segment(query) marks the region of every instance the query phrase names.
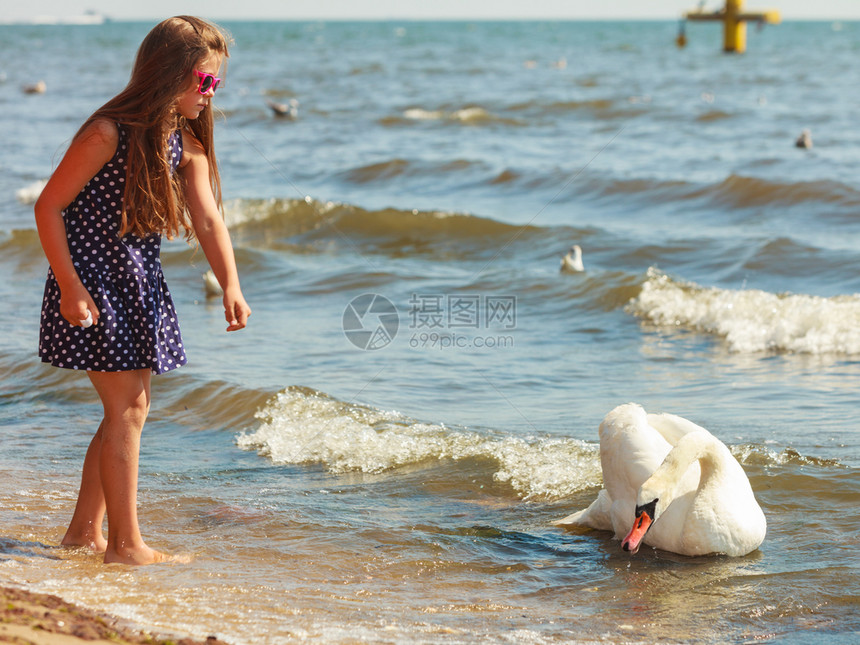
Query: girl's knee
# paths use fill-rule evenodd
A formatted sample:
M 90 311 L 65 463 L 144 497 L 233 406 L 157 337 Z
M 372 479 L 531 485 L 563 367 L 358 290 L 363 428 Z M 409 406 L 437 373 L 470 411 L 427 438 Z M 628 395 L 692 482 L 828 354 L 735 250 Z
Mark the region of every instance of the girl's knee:
M 126 408 L 125 415 L 128 421 L 142 428 L 148 415 L 149 409 L 149 404 L 144 395 L 130 402 L 129 406 Z
M 148 415 L 150 404 L 149 390 L 147 381 L 134 372 L 122 372 L 118 373 L 108 374 L 91 377 L 102 401 L 105 415 L 105 424 L 110 425 L 120 422 L 141 428 Z

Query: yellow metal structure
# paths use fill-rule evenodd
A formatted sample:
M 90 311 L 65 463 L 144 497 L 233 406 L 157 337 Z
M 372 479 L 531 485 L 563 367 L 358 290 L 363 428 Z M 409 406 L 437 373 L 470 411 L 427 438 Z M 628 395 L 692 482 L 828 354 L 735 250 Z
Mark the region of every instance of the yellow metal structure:
M 744 11 L 744 0 L 726 0 L 725 6 L 722 10 L 714 12 L 705 12 L 700 9 L 684 13 L 684 19 L 692 21 L 722 21 L 724 25 L 724 51 L 728 52 L 743 53 L 746 48 L 746 22 L 755 21 L 761 24 L 767 23 L 778 24 L 781 20 L 778 10 L 767 10 L 752 12 Z

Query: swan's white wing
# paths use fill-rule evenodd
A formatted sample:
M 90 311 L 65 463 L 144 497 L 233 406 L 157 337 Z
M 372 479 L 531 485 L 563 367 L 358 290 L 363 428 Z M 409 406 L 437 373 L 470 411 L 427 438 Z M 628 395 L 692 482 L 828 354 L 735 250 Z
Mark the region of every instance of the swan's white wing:
M 613 530 L 612 521 L 610 515 L 612 501 L 607 491 L 604 489 L 599 492 L 598 496 L 592 504 L 587 508 L 572 514 L 562 519 L 552 521 L 553 524 L 562 526 L 571 525 L 582 526 L 600 530 Z
M 647 420 L 650 426 L 657 430 L 664 439 L 672 446 L 677 445 L 679 439 L 683 436 L 691 432 L 701 431 L 708 432 L 707 430 L 685 418 L 672 414 L 662 413 L 664 414 L 647 414 Z
M 654 471 L 672 447 L 649 425 L 644 410 L 636 404 L 627 404 L 617 407 L 608 413 L 600 425 L 600 450 L 604 489 L 600 491 L 597 499 L 587 508 L 555 522 L 561 525 L 578 525 L 604 530 L 614 530 L 617 536 L 626 530 L 625 525 L 633 520 L 636 496 L 640 486 Z
M 646 413 L 641 407 L 635 404 L 626 404 L 613 409 L 604 419 L 600 426 L 600 445 L 601 463 L 605 487 L 614 501 L 629 499 L 633 509 L 639 488 L 653 473 L 671 449 L 671 445 L 664 439 L 662 435 L 649 425 Z

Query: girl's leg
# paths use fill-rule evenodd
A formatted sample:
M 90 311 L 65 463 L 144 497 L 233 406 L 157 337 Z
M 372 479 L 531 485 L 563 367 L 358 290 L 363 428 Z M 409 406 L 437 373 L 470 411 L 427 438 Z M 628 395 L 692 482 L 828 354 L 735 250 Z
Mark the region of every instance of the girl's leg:
M 137 515 L 137 491 L 140 436 L 149 410 L 151 373 L 148 369 L 122 372 L 87 372 L 103 404 L 104 418 L 97 437 L 100 436 L 97 464 L 103 497 L 108 519 L 108 536 L 105 553 L 105 563 L 116 562 L 130 564 L 145 564 L 165 560 L 165 555 L 149 548 L 144 542 L 140 533 Z M 93 509 L 98 505 L 93 501 L 88 501 L 88 510 L 91 514 L 90 519 L 94 519 Z M 96 501 L 97 495 L 92 493 L 92 498 Z
M 102 552 L 106 550 L 107 543 L 103 535 L 102 528 L 106 508 L 100 473 L 99 462 L 104 421 L 103 419 L 97 431 L 90 444 L 84 462 L 79 494 L 73 518 L 61 543 L 66 546 L 82 546 L 90 548 L 98 552 Z

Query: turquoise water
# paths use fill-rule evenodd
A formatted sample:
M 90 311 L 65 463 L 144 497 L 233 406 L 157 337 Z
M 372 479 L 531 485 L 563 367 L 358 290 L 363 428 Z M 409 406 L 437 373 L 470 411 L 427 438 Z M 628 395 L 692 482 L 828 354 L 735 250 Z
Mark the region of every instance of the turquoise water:
M 0 232 L 3 310 L 0 479 L 0 567 L 2 579 L 115 613 L 148 628 L 244 643 L 699 642 L 847 642 L 858 639 L 860 452 L 855 411 L 860 370 L 859 136 L 856 131 L 858 23 L 790 23 L 751 33 L 745 56 L 723 56 L 715 28 L 691 24 L 687 50 L 674 48 L 675 23 L 229 23 L 236 42 L 216 104 L 225 112 L 216 134 L 229 224 L 253 318 L 244 332 L 225 335 L 220 302 L 205 297 L 203 254 L 178 242 L 166 244 L 163 259 L 189 353 L 189 366 L 154 380 L 154 403 L 142 446 L 140 513 L 145 537 L 154 547 L 196 556 L 191 565 L 134 569 L 101 566 L 95 556 L 55 548 L 73 508 L 82 456 L 99 419 L 98 403 L 85 376 L 42 366 L 36 356 L 36 329 L 46 267 L 32 221 L 32 201 L 81 121 L 125 84 L 136 46 L 151 25 L 0 26 Z M 596 428 L 606 412 L 627 401 L 692 419 L 724 441 L 743 465 L 769 522 L 762 548 L 745 558 L 687 558 L 647 549 L 631 557 L 608 534 L 562 532 L 549 522 L 590 504 L 601 484 Z M 583 246 L 585 273 L 561 274 L 558 262 L 572 244 Z M 298 101 L 297 119 L 275 119 L 265 101 Z M 45 79 L 46 93 L 27 96 L 21 86 Z M 812 131 L 812 149 L 793 146 L 803 128 Z

